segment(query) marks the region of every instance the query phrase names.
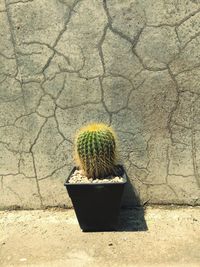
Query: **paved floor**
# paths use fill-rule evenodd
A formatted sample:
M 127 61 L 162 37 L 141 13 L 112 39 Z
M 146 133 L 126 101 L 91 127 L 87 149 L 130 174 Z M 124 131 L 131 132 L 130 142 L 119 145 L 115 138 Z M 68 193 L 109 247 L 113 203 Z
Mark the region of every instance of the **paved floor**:
M 77 267 L 81 266 L 94 267 L 99 266 L 103 267 L 116 266 L 178 266 L 200 266 L 200 208 L 182 207 L 173 207 L 148 207 L 145 211 L 145 216 L 143 210 L 122 210 L 119 232 L 111 232 L 84 233 L 80 230 L 73 210 L 20 211 L 4 211 L 0 212 L 0 267 L 18 266 L 59 267 L 68 266 Z

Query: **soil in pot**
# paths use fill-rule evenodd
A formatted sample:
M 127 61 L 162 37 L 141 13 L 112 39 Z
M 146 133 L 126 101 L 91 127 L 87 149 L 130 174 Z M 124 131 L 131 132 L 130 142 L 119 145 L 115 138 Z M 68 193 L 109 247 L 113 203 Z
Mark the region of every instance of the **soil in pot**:
M 71 176 L 68 182 L 73 184 L 82 183 L 86 184 L 91 183 L 95 184 L 102 183 L 122 183 L 126 181 L 124 177 L 120 176 L 113 176 L 111 175 L 103 178 L 99 178 L 93 179 L 94 178 L 89 178 L 86 176 L 85 176 L 83 171 L 81 170 L 75 170 L 75 171 Z

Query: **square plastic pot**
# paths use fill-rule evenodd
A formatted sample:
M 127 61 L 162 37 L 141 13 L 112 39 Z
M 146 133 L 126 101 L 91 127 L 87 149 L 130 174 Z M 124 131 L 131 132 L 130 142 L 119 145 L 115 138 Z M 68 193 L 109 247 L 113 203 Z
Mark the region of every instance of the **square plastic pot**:
M 96 184 L 92 183 L 82 184 L 84 183 L 75 184 L 69 183 L 69 179 L 76 169 L 75 166 L 64 184 L 72 201 L 74 208 L 80 227 L 84 231 L 110 231 L 117 230 L 119 214 L 124 187 L 127 182 L 127 177 L 123 167 L 120 166 L 121 171 L 124 178 L 124 182 L 116 183 L 102 183 Z

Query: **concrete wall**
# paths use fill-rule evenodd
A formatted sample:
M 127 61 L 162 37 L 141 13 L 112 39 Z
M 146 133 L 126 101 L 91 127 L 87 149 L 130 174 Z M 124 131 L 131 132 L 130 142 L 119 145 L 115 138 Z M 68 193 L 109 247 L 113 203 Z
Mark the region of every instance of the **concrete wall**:
M 76 129 L 89 121 L 102 121 L 112 125 L 118 133 L 122 158 L 130 177 L 142 200 L 151 203 L 163 203 L 200 204 L 200 0 L 106 0 L 0 0 L 0 208 L 12 207 L 33 208 L 58 205 L 71 205 L 64 189 L 63 182 L 72 166 L 73 137 Z

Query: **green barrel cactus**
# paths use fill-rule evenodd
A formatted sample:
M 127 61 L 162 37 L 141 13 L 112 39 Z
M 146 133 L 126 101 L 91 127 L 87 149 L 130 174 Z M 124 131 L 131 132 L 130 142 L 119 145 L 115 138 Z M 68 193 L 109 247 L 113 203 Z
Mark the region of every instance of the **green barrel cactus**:
M 91 124 L 82 128 L 78 133 L 76 137 L 75 148 L 75 156 L 76 162 L 79 168 L 82 169 L 87 177 L 95 179 L 96 178 L 102 178 L 112 174 L 116 174 L 116 139 L 115 134 L 111 127 L 104 124 L 100 123 L 98 124 Z

